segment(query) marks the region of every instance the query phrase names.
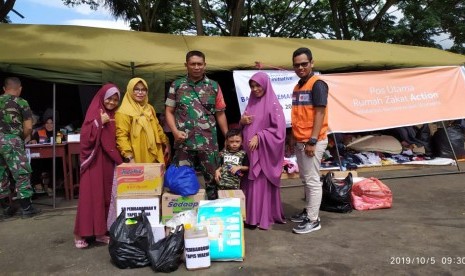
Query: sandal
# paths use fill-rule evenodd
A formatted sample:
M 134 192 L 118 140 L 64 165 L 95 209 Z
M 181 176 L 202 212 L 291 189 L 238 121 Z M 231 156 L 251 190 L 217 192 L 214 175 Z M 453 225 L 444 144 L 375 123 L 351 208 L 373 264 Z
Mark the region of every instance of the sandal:
M 105 244 L 109 244 L 110 240 L 110 237 L 106 235 L 101 235 L 103 236 L 96 236 L 96 242 L 105 243 Z
M 86 241 L 85 239 L 80 239 L 76 240 L 76 239 L 74 240 L 75 246 L 76 248 L 80 249 L 87 248 L 89 245 Z

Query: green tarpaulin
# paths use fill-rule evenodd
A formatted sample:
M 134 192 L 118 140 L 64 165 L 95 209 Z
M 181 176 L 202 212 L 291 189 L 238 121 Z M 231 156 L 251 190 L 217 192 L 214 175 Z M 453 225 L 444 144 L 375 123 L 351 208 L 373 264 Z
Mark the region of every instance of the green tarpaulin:
M 82 84 L 98 84 L 116 78 L 130 78 L 132 74 L 170 80 L 186 72 L 184 65 L 186 52 L 190 50 L 201 50 L 206 54 L 208 71 L 254 68 L 256 61 L 267 67 L 290 69 L 292 52 L 298 47 L 307 46 L 313 51 L 315 58 L 315 69 L 321 71 L 346 71 L 446 65 L 461 65 L 465 63 L 465 56 L 431 48 L 356 41 L 274 38 L 225 37 L 201 37 L 139 32 L 74 26 L 31 25 L 0 24 L 0 70 L 54 82 Z
M 315 62 L 315 70 L 323 72 L 341 72 L 427 66 L 450 65 L 461 65 L 465 63 L 465 56 L 431 48 L 356 41 L 274 38 L 188 36 L 152 33 L 74 26 L 34 25 L 0 24 L 0 72 L 11 73 L 49 82 L 75 84 L 100 84 L 110 81 L 116 83 L 124 92 L 128 81 L 133 76 L 138 76 L 147 80 L 152 96 L 150 97 L 158 109 L 163 108 L 165 83 L 185 73 L 185 54 L 190 50 L 199 50 L 206 53 L 207 71 L 230 71 L 236 69 L 256 69 L 257 61 L 264 68 L 274 68 L 291 69 L 291 54 L 298 47 L 308 47 L 313 51 Z

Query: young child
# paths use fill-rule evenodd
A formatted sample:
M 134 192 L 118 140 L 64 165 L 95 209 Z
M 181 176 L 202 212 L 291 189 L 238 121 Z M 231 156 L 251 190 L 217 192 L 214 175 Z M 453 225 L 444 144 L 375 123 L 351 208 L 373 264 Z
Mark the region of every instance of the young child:
M 239 129 L 232 129 L 227 132 L 226 137 L 226 147 L 220 153 L 220 167 L 216 170 L 215 175 L 215 179 L 218 185 L 218 190 L 227 190 L 240 189 L 240 178 L 244 172 L 248 171 L 248 160 L 245 151 L 241 149 L 242 141 L 242 137 L 241 133 Z

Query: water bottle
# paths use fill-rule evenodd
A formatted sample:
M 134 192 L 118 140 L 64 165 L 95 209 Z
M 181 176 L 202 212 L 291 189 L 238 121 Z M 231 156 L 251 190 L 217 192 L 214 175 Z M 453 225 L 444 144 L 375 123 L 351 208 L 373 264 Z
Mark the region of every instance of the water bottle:
M 236 171 L 235 175 L 241 177 L 243 176 L 243 174 L 241 170 L 237 170 L 239 171 Z M 226 168 L 227 168 L 227 169 L 229 173 L 232 167 L 232 165 L 228 164 Z

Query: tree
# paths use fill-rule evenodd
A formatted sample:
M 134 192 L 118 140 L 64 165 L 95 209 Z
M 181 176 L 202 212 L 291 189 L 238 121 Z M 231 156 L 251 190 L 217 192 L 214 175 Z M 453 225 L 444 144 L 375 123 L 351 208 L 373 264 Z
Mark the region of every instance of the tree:
M 442 6 L 439 7 L 440 11 L 437 12 L 441 14 L 441 24 L 444 28 L 450 35 L 450 38 L 454 39 L 454 44 L 450 50 L 458 53 L 465 54 L 465 24 L 462 22 L 465 22 L 465 1 L 445 1 Z M 446 9 L 444 6 L 452 7 L 452 13 Z
M 314 38 L 318 36 L 326 38 L 325 29 L 323 21 L 324 16 L 328 14 L 326 6 L 323 1 L 316 1 L 316 3 L 311 3 L 311 1 L 306 1 L 302 0 L 298 1 L 286 0 L 273 1 L 261 0 L 255 0 L 250 7 L 247 15 L 248 19 L 246 31 L 252 36 L 290 37 L 294 38 L 298 37 L 309 38 Z
M 202 15 L 201 8 L 199 0 L 192 0 L 192 8 L 194 16 L 196 29 L 197 31 L 197 35 L 203 36 L 204 34 L 202 20 Z
M 73 6 L 84 4 L 88 5 L 95 10 L 101 6 L 100 2 L 109 9 L 115 18 L 119 18 L 129 22 L 132 29 L 134 30 L 150 32 L 169 32 L 173 31 L 167 25 L 167 19 L 172 19 L 166 15 L 168 15 L 170 10 L 173 6 L 172 1 L 166 0 L 105 0 L 101 1 L 95 0 L 63 0 L 64 5 Z
M 452 51 L 463 53 L 465 49 L 465 1 L 461 0 L 326 0 L 319 1 L 309 0 L 140 0 L 62 0 L 66 5 L 86 4 L 97 9 L 100 1 L 113 12 L 114 16 L 129 21 L 132 29 L 137 30 L 183 34 L 234 36 L 260 36 L 306 38 L 318 38 L 348 40 L 361 40 L 442 48 L 437 40 L 437 36 L 447 36 L 454 41 Z
M 242 16 L 244 8 L 244 4 L 245 0 L 230 0 L 228 1 L 227 2 L 228 10 L 230 11 L 231 17 L 231 22 L 229 26 L 229 28 L 231 36 L 236 36 L 240 35 L 240 31 L 242 23 Z
M 245 3 L 245 0 L 203 0 L 200 4 L 200 8 L 202 11 L 203 16 L 202 21 L 206 34 L 229 36 L 248 36 L 243 34 L 241 29 L 242 25 L 243 12 Z
M 10 23 L 10 21 L 8 17 L 8 13 L 12 10 L 16 1 L 17 0 L 0 0 L 0 23 Z
M 336 39 L 348 40 L 352 39 L 371 40 L 376 37 L 377 32 L 382 28 L 383 24 L 390 19 L 387 13 L 390 8 L 399 1 L 395 0 L 380 1 L 364 0 L 360 1 L 352 0 L 348 1 L 330 0 L 329 4 L 331 11 L 331 25 Z

